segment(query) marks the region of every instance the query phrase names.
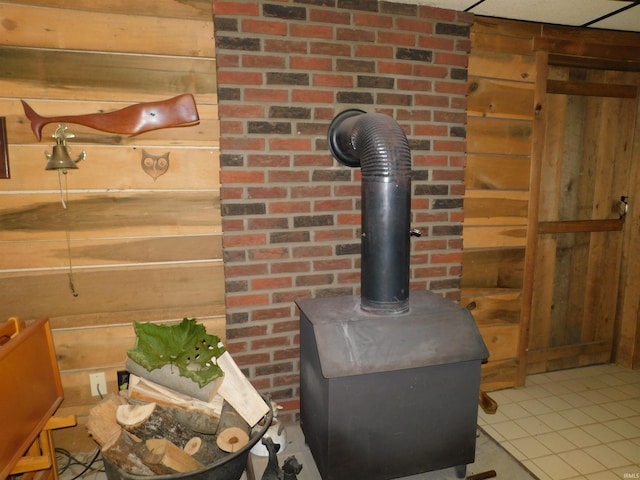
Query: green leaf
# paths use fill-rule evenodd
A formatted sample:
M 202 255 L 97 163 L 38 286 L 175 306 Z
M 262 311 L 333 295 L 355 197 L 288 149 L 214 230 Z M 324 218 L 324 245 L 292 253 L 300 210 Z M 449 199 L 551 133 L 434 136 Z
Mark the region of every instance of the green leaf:
M 217 364 L 217 358 L 227 350 L 220 342 L 220 338 L 214 335 L 207 334 L 204 326 L 197 323 L 195 318 L 191 319 L 184 318 L 180 324 L 164 325 L 134 322 L 134 328 L 137 338 L 135 347 L 127 352 L 128 357 L 149 371 L 160 368 L 169 363 L 177 367 L 181 376 L 192 379 L 202 388 L 224 374 Z

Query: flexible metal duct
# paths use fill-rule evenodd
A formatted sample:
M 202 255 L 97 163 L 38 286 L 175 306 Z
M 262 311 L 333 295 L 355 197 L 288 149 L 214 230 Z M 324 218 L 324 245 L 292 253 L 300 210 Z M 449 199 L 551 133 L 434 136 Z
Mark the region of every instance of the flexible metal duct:
M 331 123 L 328 134 L 329 146 L 332 155 L 341 163 L 350 167 L 361 167 L 362 175 L 361 206 L 362 214 L 361 253 L 361 308 L 367 311 L 383 313 L 401 313 L 409 310 L 410 210 L 411 172 L 411 155 L 408 142 L 403 130 L 393 118 L 380 113 L 366 113 L 360 110 L 351 109 L 338 114 Z

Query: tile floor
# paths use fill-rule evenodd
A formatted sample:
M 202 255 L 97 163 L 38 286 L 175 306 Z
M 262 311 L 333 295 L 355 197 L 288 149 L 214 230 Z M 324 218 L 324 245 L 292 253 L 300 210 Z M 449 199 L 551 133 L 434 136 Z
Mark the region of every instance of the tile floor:
M 640 370 L 631 370 L 609 364 L 527 376 L 526 387 L 489 392 L 499 405 L 497 414 L 489 415 L 480 410 L 478 424 L 541 480 L 599 480 L 640 479 Z

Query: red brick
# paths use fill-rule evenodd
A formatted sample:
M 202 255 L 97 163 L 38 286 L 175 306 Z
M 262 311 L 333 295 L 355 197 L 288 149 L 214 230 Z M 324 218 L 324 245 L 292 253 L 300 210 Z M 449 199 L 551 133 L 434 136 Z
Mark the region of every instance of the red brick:
M 270 277 L 268 278 L 263 278 L 255 279 L 251 281 L 251 288 L 253 291 L 262 290 L 267 290 L 284 288 L 288 288 L 292 286 L 292 279 L 289 277 Z
M 265 173 L 261 171 L 257 171 L 235 170 L 223 170 L 220 174 L 220 182 L 226 185 L 237 183 L 245 184 L 250 183 L 265 183 Z
M 262 233 L 247 234 L 241 235 L 237 235 L 231 236 L 227 235 L 223 237 L 223 246 L 226 248 L 232 248 L 242 246 L 248 246 L 267 245 L 267 240 L 266 235 Z
M 260 305 L 264 305 L 268 304 L 269 299 L 267 294 L 236 295 L 229 294 L 227 297 L 227 305 L 229 308 L 240 307 L 255 306 Z
M 255 16 L 259 14 L 259 4 L 255 2 L 219 1 L 215 0 L 212 5 L 213 13 L 215 15 L 222 16 L 226 15 L 227 16 Z
M 254 19 L 244 19 L 241 23 L 241 31 L 244 33 L 258 33 L 268 35 L 278 35 L 283 36 L 287 34 L 287 26 L 285 22 L 272 20 Z

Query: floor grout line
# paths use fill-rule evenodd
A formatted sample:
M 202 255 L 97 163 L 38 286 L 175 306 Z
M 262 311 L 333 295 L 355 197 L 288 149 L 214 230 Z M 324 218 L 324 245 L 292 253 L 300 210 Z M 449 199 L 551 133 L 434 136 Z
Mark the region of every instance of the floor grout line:
M 629 478 L 640 478 L 640 376 L 640 372 L 610 364 L 532 375 L 527 378 L 527 386 L 490 392 L 498 404 L 498 411 L 494 416 L 479 412 L 479 424 L 521 462 L 542 480 L 599 480 Z

